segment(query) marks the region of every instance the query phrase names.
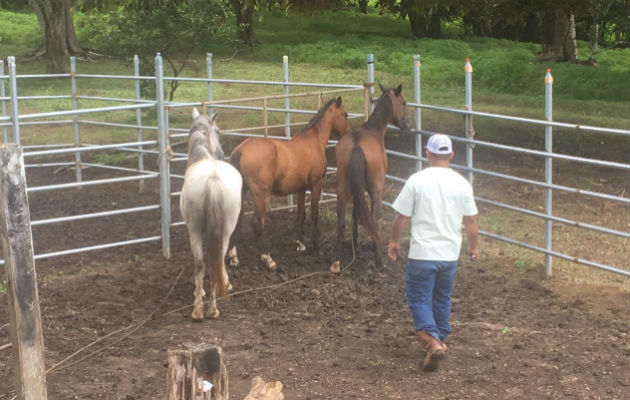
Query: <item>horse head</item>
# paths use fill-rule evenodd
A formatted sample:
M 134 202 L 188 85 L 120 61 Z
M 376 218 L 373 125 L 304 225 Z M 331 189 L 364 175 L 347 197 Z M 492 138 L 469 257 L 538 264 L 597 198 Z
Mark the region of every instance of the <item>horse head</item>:
M 392 107 L 392 112 L 391 123 L 398 127 L 404 132 L 409 132 L 412 128 L 412 123 L 410 117 L 407 112 L 406 104 L 406 100 L 402 93 L 402 84 L 400 84 L 395 88 L 384 88 L 379 82 L 379 85 L 382 91 L 382 94 L 378 101 L 379 101 L 386 97 L 391 101 Z
M 188 148 L 190 160 L 191 152 L 195 151 L 195 148 L 199 146 L 203 146 L 209 155 L 214 159 L 221 160 L 224 158 L 224 153 L 221 147 L 219 140 L 220 131 L 218 125 L 216 124 L 217 114 L 213 113 L 211 117 L 205 114 L 200 114 L 196 107 L 194 107 L 192 113 L 193 122 L 190 131 L 189 147 Z
M 340 137 L 344 136 L 349 130 L 348 119 L 348 114 L 345 110 L 342 105 L 342 99 L 340 95 L 336 100 L 337 101 L 332 101 L 326 112 L 327 112 L 332 123 L 332 131 L 336 133 Z

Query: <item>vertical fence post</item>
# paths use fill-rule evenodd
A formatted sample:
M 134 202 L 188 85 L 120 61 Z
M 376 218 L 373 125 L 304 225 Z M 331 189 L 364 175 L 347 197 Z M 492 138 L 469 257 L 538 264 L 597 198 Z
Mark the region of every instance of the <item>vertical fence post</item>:
M 207 71 L 208 79 L 209 79 L 207 91 L 208 91 L 208 101 L 211 102 L 213 101 L 213 84 L 212 80 L 213 76 L 213 53 L 207 53 L 206 58 Z M 212 115 L 213 111 L 213 109 L 211 105 L 210 106 L 208 112 L 209 115 Z
M 0 78 L 0 97 L 5 97 L 6 95 L 5 82 L 3 78 Z M 0 101 L 1 113 L 0 115 L 3 117 L 6 117 L 6 102 L 4 99 Z M 3 141 L 4 143 L 8 142 L 8 127 L 3 125 Z M 4 65 L 4 61 L 0 59 L 0 76 L 4 76 L 5 72 Z
M 76 57 L 72 56 L 70 59 L 70 68 L 72 107 L 73 110 L 78 110 L 78 101 L 77 97 L 78 93 L 77 89 L 76 72 Z M 81 159 L 81 152 L 77 151 L 75 154 L 75 174 L 76 182 L 82 182 Z M 80 117 L 76 113 L 73 117 L 73 124 L 75 144 L 76 148 L 80 147 L 80 134 L 78 118 Z
M 415 138 L 416 155 L 420 158 L 422 157 L 422 136 L 420 132 L 422 128 L 421 125 L 421 110 L 419 106 L 421 102 L 421 77 L 420 72 L 421 64 L 419 55 L 413 55 L 414 65 L 414 97 L 416 105 L 417 105 L 414 111 L 415 119 L 415 125 L 417 130 L 419 131 Z M 416 169 L 421 171 L 422 167 L 422 161 L 418 160 L 416 164 Z
M 8 288 L 8 296 L 9 310 L 15 366 L 15 385 L 18 399 L 45 400 L 47 396 L 43 337 L 32 238 L 30 215 L 26 190 L 25 172 L 21 146 L 14 144 L 5 144 L 0 147 L 0 209 L 2 245 L 5 262 L 4 267 Z
M 21 142 L 20 137 L 19 113 L 18 106 L 17 85 L 16 70 L 15 57 L 11 56 L 7 58 L 9 70 L 9 86 L 11 107 L 12 121 L 13 137 L 13 141 L 18 144 Z
M 466 58 L 465 67 L 465 106 L 468 111 L 472 111 L 472 75 L 473 69 L 468 57 Z M 467 173 L 468 179 L 471 185 L 473 184 L 473 154 L 474 144 L 470 143 L 465 145 L 466 153 L 466 164 L 469 169 Z M 467 139 L 474 139 L 474 132 L 472 122 L 472 116 L 468 114 L 465 117 L 465 131 Z
M 168 134 L 165 109 L 164 94 L 163 58 L 158 52 L 155 58 L 156 80 L 156 95 L 157 117 L 158 136 L 159 160 L 160 188 L 161 222 L 162 244 L 163 255 L 166 259 L 170 259 L 170 233 L 171 211 L 169 157 L 167 153 L 168 145 Z
M 545 77 L 545 119 L 552 122 L 552 94 L 553 78 L 551 74 L 551 69 L 547 69 Z M 552 250 L 552 221 L 548 219 L 545 222 L 545 244 L 547 250 Z M 553 152 L 552 126 L 545 126 L 545 150 L 548 154 Z M 552 157 L 545 157 L 545 182 L 550 185 L 553 183 L 552 175 Z M 545 191 L 545 212 L 547 216 L 552 216 L 552 188 L 548 187 Z M 546 253 L 545 258 L 545 270 L 547 278 L 552 276 L 552 256 Z
M 288 96 L 289 94 L 289 85 L 284 84 L 284 101 L 285 113 L 285 137 L 291 137 L 290 126 L 290 111 L 289 113 L 290 105 L 290 100 Z M 284 55 L 283 58 L 283 72 L 284 82 L 287 83 L 289 82 L 289 71 L 288 56 Z
M 370 115 L 374 108 L 374 104 L 372 102 L 374 91 L 374 53 L 367 53 L 367 83 L 369 90 L 369 109 Z M 370 116 L 366 116 L 366 118 L 368 117 Z
M 284 96 L 285 118 L 285 137 L 291 137 L 290 126 L 290 115 L 289 108 L 290 110 L 289 89 L 289 85 L 284 84 Z M 289 71 L 288 56 L 284 55 L 283 58 L 283 72 L 284 82 L 287 83 L 289 82 Z M 288 206 L 293 206 L 293 195 L 287 195 L 287 202 Z M 266 114 L 264 118 L 267 118 Z M 267 111 L 265 109 L 265 114 Z M 267 125 L 267 122 L 264 123 Z
M 138 55 L 134 55 L 134 75 L 136 78 L 134 81 L 135 95 L 137 100 L 141 100 L 140 75 L 140 70 L 139 59 Z M 136 109 L 136 125 L 138 126 L 137 131 L 137 138 L 138 142 L 143 141 L 142 116 L 142 109 Z M 140 171 L 144 171 L 144 155 L 142 151 L 144 150 L 143 146 L 141 145 L 137 147 L 139 151 L 138 156 L 138 168 Z M 140 193 L 144 192 L 145 185 L 144 184 L 145 180 L 139 180 L 139 191 Z

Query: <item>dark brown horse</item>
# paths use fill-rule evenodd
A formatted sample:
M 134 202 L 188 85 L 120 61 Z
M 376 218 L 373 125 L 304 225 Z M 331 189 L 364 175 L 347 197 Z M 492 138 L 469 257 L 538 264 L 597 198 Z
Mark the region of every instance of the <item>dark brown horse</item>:
M 345 210 L 348 199 L 353 196 L 353 243 L 357 243 L 358 227 L 359 218 L 374 242 L 376 262 L 381 266 L 382 262 L 378 249 L 378 245 L 381 241 L 379 236 L 377 219 L 380 213 L 384 183 L 388 164 L 384 140 L 388 124 L 392 124 L 404 131 L 410 131 L 411 123 L 406 111 L 406 101 L 402 93 L 402 84 L 396 88 L 390 88 L 386 89 L 381 86 L 382 94 L 377 101 L 377 105 L 369 118 L 362 126 L 340 139 L 336 147 L 336 158 L 337 172 L 336 179 L 338 224 L 337 231 L 336 259 L 331 266 L 331 271 L 339 273 L 343 239 L 345 228 Z M 364 196 L 366 190 L 371 200 L 371 215 Z
M 284 196 L 297 193 L 298 216 L 296 225 L 298 246 L 298 251 L 306 250 L 303 243 L 303 225 L 305 217 L 305 195 L 308 188 L 311 193 L 312 245 L 317 252 L 319 245 L 318 216 L 318 206 L 323 184 L 323 180 L 327 167 L 325 150 L 332 131 L 343 137 L 348 130 L 347 113 L 342 106 L 342 98 L 338 97 L 327 102 L 321 107 L 305 128 L 288 141 L 263 138 L 249 138 L 234 149 L 231 156 L 231 162 L 242 174 L 245 188 L 250 190 L 254 199 L 254 215 L 259 224 L 256 226 L 261 258 L 271 270 L 277 266 L 269 254 L 264 254 L 263 233 L 271 195 Z

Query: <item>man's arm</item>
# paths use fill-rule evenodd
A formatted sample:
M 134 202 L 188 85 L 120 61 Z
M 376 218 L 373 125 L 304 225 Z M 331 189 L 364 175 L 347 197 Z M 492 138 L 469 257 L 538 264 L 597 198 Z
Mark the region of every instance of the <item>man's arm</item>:
M 394 219 L 392 226 L 392 233 L 391 238 L 388 245 L 388 256 L 392 261 L 396 261 L 400 251 L 400 246 L 398 241 L 410 218 L 398 213 L 397 213 Z
M 471 216 L 464 216 L 463 221 L 466 233 L 468 244 L 468 254 L 473 262 L 479 258 L 478 241 L 478 233 L 477 218 L 475 214 Z

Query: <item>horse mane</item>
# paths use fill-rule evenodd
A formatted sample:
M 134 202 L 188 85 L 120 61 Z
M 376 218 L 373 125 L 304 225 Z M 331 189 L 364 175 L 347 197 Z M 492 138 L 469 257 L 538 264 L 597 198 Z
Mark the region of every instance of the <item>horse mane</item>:
M 317 112 L 311 119 L 308 124 L 298 131 L 298 134 L 303 133 L 312 129 L 318 134 L 317 126 L 319 122 L 323 117 L 331 104 L 337 100 L 336 98 L 332 98 L 319 108 Z
M 190 130 L 188 151 L 189 161 L 188 165 L 194 162 L 190 160 L 198 161 L 204 158 L 211 157 L 219 160 L 224 158 L 224 153 L 220 144 L 218 136 L 219 130 L 212 120 L 210 116 L 203 114 L 194 120 Z M 202 148 L 206 152 L 200 151 Z
M 211 117 L 205 114 L 202 114 L 194 120 L 192 125 L 190 128 L 190 136 L 188 148 L 189 156 L 194 146 L 203 144 L 206 150 L 210 155 L 213 158 L 218 160 L 223 159 L 224 155 L 223 149 L 219 140 L 219 127 L 213 122 Z M 193 136 L 198 132 L 200 133 L 206 138 L 203 140 L 197 136 L 193 141 Z
M 393 104 L 389 96 L 385 94 L 391 89 L 386 89 L 376 101 L 377 104 L 374 110 L 366 122 L 362 125 L 365 129 L 370 130 L 379 130 L 386 125 L 391 115 L 393 108 Z

